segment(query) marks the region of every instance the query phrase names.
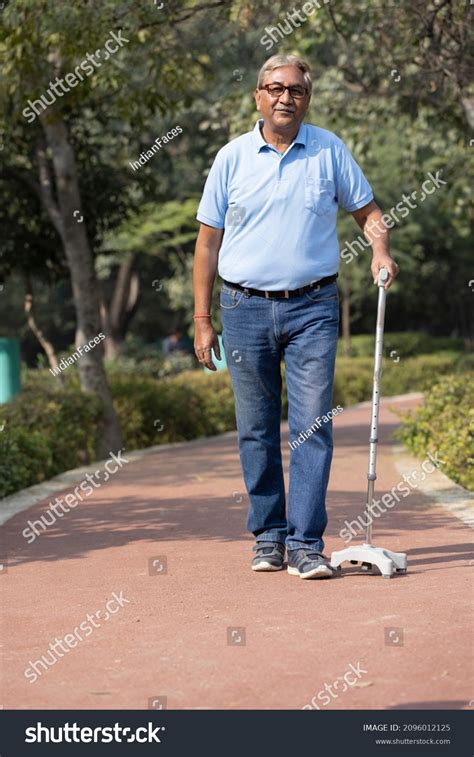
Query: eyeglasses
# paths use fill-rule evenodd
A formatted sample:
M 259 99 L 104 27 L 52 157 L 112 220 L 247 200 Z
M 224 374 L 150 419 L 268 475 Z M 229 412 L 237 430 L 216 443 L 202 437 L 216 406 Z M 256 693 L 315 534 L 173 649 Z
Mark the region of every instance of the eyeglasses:
M 308 92 L 307 88 L 299 85 L 289 86 L 285 86 L 279 83 L 274 83 L 270 84 L 264 85 L 259 89 L 265 89 L 271 97 L 279 97 L 287 90 L 292 98 L 297 99 L 302 99 Z

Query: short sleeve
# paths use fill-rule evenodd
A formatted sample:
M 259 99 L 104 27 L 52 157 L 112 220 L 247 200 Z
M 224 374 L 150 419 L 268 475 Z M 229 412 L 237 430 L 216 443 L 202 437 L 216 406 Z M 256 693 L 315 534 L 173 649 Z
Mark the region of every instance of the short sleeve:
M 372 201 L 374 197 L 372 189 L 362 170 L 344 143 L 341 142 L 339 151 L 336 158 L 336 166 L 337 188 L 338 204 L 350 212 L 360 209 Z
M 227 189 L 228 181 L 228 164 L 225 152 L 221 149 L 217 154 L 209 172 L 204 188 L 201 200 L 199 204 L 196 216 L 197 220 L 210 226 L 217 228 L 224 228 L 225 224 L 225 218 L 228 206 L 228 193 Z

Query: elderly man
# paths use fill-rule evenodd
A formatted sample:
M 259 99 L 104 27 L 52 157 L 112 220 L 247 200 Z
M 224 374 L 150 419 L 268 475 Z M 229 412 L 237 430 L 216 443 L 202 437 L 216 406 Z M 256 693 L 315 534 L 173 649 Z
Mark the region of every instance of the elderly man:
M 215 371 L 212 352 L 220 359 L 218 339 L 211 322 L 212 291 L 217 269 L 223 280 L 220 296 L 224 348 L 233 386 L 241 464 L 249 501 L 247 527 L 256 537 L 251 568 L 256 571 L 282 570 L 286 546 L 289 573 L 306 579 L 332 576 L 333 572 L 324 553 L 323 534 L 327 525 L 326 494 L 332 456 L 332 394 L 339 314 L 336 278 L 340 260 L 335 218 L 339 204 L 353 215 L 373 247 L 371 270 L 375 284 L 381 266 L 389 271 L 388 288 L 399 270 L 390 255 L 387 231 L 370 232 L 383 215 L 373 199 L 372 189 L 344 143 L 331 132 L 303 122 L 311 97 L 312 84 L 309 65 L 297 56 L 274 55 L 261 67 L 254 98 L 261 117 L 253 130 L 229 142 L 218 153 L 208 175 L 197 215 L 200 225 L 195 252 L 194 279 L 195 305 L 195 353 L 202 364 Z M 287 513 L 280 436 L 282 382 L 280 368 L 282 358 L 285 364 L 290 435 L 294 440 L 307 430 L 302 443 L 291 447 Z

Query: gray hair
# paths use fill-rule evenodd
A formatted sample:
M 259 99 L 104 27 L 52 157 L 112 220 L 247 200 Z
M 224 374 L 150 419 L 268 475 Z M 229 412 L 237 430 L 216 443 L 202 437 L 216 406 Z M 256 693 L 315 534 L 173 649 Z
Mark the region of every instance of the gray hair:
M 294 55 L 277 54 L 272 56 L 264 63 L 259 72 L 257 82 L 257 89 L 262 87 L 265 74 L 277 68 L 284 66 L 297 66 L 303 73 L 304 79 L 310 95 L 312 91 L 312 79 L 310 67 L 306 61 L 299 57 Z

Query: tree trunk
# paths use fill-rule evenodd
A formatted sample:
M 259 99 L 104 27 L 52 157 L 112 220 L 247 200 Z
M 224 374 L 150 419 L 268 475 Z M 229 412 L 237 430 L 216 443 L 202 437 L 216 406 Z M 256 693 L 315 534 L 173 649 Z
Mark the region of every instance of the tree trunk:
M 342 322 L 343 356 L 350 356 L 351 352 L 350 341 L 350 296 L 351 292 L 349 283 L 347 285 L 341 288 L 342 292 L 342 308 L 341 310 Z
M 43 201 L 56 228 L 61 236 L 70 271 L 76 314 L 76 346 L 81 346 L 99 336 L 100 328 L 98 285 L 94 267 L 93 258 L 82 217 L 80 195 L 74 153 L 69 141 L 65 123 L 56 116 L 51 122 L 43 113 L 41 122 L 51 154 L 54 173 L 56 198 L 53 194 L 48 161 L 45 151 L 41 148 L 37 151 L 40 173 L 40 181 Z M 83 354 L 78 363 L 81 386 L 84 391 L 98 395 L 102 401 L 104 409 L 105 425 L 98 452 L 102 457 L 121 448 L 122 442 L 120 427 L 108 385 L 103 362 L 103 347 L 101 342 Z
M 24 309 L 29 327 L 35 336 L 46 354 L 50 368 L 54 371 L 58 366 L 59 362 L 53 345 L 45 336 L 36 321 L 34 313 L 33 296 L 33 289 L 30 275 L 25 274 L 25 294 Z M 57 375 L 61 384 L 64 384 L 64 378 L 60 372 Z
M 134 252 L 126 255 L 120 264 L 109 309 L 102 301 L 101 306 L 102 319 L 107 325 L 108 336 L 105 342 L 106 358 L 113 358 L 120 354 L 128 326 L 135 311 L 138 299 L 139 283 L 137 274 L 132 270 L 136 257 Z

